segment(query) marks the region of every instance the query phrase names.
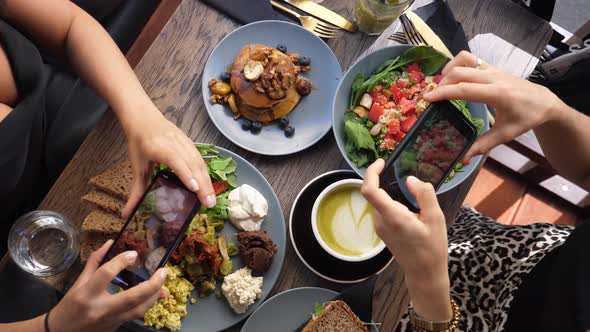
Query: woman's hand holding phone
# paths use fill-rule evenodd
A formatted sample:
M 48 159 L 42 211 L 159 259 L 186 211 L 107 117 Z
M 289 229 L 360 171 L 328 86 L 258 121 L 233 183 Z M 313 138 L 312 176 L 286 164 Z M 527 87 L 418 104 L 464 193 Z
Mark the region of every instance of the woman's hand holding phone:
M 142 111 L 140 115 L 134 117 L 127 122 L 121 119 L 126 133 L 129 149 L 129 156 L 133 170 L 133 184 L 129 199 L 123 212 L 123 217 L 127 218 L 139 202 L 146 189 L 148 179 L 152 172 L 151 166 L 155 163 L 162 163 L 170 167 L 185 185 L 189 189 L 198 194 L 199 198 L 203 205 L 209 208 L 216 204 L 216 197 L 205 162 L 191 140 L 177 127 L 163 116 L 150 100 L 147 109 Z
M 444 100 L 464 100 L 484 103 L 494 108 L 497 112 L 495 125 L 478 139 L 464 157 L 465 161 L 476 155 L 485 154 L 498 145 L 508 142 L 526 132 L 554 119 L 556 115 L 555 110 L 566 106 L 558 97 L 545 87 L 530 82 L 503 72 L 488 64 L 482 63 L 478 69 L 478 58 L 469 52 L 463 51 L 446 65 L 442 72 L 443 77 L 438 87 L 423 96 L 427 101 L 434 102 Z
M 90 256 L 84 269 L 76 282 L 56 307 L 50 312 L 49 321 L 49 327 L 51 331 L 84 331 L 88 332 L 97 331 L 113 331 L 125 321 L 143 317 L 145 313 L 158 300 L 168 296 L 168 292 L 162 288 L 167 276 L 167 269 L 163 268 L 158 270 L 150 279 L 128 290 L 115 294 L 110 294 L 105 290 L 115 276 L 124 269 L 135 262 L 138 254 L 132 250 L 120 254 L 102 266 L 100 264 L 112 243 L 111 239 Z
M 446 320 L 451 318 L 452 313 L 450 301 L 450 284 L 448 272 L 448 248 L 445 218 L 439 206 L 433 186 L 429 183 L 423 182 L 414 177 L 408 177 L 407 186 L 411 194 L 415 196 L 421 210 L 419 214 L 415 214 L 402 204 L 393 200 L 379 185 L 379 175 L 383 170 L 385 164 L 383 159 L 378 159 L 367 169 L 361 191 L 363 195 L 376 210 L 375 228 L 378 235 L 385 243 L 396 259 L 405 274 L 405 279 L 415 311 L 422 317 L 431 320 Z

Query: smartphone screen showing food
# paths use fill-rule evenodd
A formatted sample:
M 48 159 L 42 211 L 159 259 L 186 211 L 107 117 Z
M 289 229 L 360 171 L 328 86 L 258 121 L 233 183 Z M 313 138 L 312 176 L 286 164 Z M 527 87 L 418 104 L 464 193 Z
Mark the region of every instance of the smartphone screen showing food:
M 422 116 L 396 149 L 387 162 L 386 168 L 381 177 L 384 187 L 391 195 L 415 211 L 419 209 L 415 199 L 410 193 L 406 185 L 406 181 L 409 176 L 413 176 L 425 182 L 430 182 L 436 190 L 450 176 L 456 165 L 467 151 L 477 136 L 476 130 L 469 120 L 449 102 L 434 103 L 424 112 Z
M 156 270 L 164 265 L 173 251 L 177 246 L 188 225 L 199 208 L 199 201 L 197 195 L 186 188 L 173 173 L 166 171 L 160 171 L 149 186 L 141 201 L 136 208 L 111 247 L 105 258 L 103 263 L 123 252 L 133 250 L 139 253 L 135 263 L 119 274 L 112 282 L 124 288 L 129 288 L 150 278 Z

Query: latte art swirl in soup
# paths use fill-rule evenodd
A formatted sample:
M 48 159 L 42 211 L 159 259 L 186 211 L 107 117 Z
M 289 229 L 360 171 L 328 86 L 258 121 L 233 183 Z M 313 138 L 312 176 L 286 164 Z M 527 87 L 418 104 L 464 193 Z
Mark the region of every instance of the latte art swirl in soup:
M 350 256 L 360 256 L 372 250 L 380 244 L 381 242 L 375 231 L 374 222 L 374 210 L 364 198 L 361 194 L 358 187 L 352 186 L 346 186 L 330 192 L 322 201 L 317 212 L 317 224 L 320 235 L 326 244 L 333 250 L 343 255 Z

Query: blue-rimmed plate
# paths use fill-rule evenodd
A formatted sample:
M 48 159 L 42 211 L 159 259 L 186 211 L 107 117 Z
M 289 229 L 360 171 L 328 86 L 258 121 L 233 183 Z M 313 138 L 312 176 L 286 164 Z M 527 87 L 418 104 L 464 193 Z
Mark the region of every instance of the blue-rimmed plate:
M 317 142 L 331 129 L 332 119 L 330 106 L 342 73 L 339 63 L 332 51 L 321 39 L 298 25 L 282 21 L 260 21 L 243 26 L 228 34 L 215 48 L 210 55 L 204 70 L 202 80 L 202 91 L 205 105 L 211 120 L 221 132 L 225 136 L 235 144 L 247 150 L 264 155 L 287 155 L 306 149 Z M 302 98 L 300 103 L 288 116 L 290 123 L 295 129 L 295 135 L 290 138 L 285 137 L 284 132 L 275 124 L 265 126 L 259 134 L 255 135 L 241 129 L 241 121 L 235 121 L 228 106 L 210 103 L 211 92 L 208 86 L 209 79 L 218 78 L 225 70 L 226 66 L 232 64 L 239 51 L 245 46 L 253 43 L 262 44 L 272 47 L 282 44 L 286 45 L 289 53 L 296 53 L 310 58 L 312 70 L 301 75 L 311 80 L 313 87 L 311 94 Z
M 348 108 L 352 83 L 355 77 L 358 73 L 362 73 L 365 78 L 367 77 L 382 64 L 386 61 L 397 57 L 414 46 L 406 45 L 398 45 L 394 46 L 386 47 L 370 53 L 353 64 L 344 75 L 337 89 L 336 95 L 333 104 L 333 126 L 335 138 L 340 151 L 344 158 L 353 170 L 363 178 L 366 168 L 358 168 L 347 156 L 345 150 L 345 143 L 344 122 L 345 114 Z M 470 176 L 480 163 L 482 156 L 473 157 L 470 164 L 464 166 L 460 172 L 456 172 L 455 176 L 450 180 L 442 184 L 436 193 L 439 194 L 446 192 L 457 186 Z M 487 109 L 486 105 L 479 103 L 468 103 L 468 107 L 470 112 L 473 117 L 483 119 L 484 123 L 483 133 L 489 129 L 489 121 L 487 115 Z
M 297 331 L 301 324 L 311 319 L 311 315 L 314 309 L 315 303 L 324 303 L 330 301 L 336 297 L 338 293 L 329 289 L 310 287 L 303 287 L 285 291 L 272 297 L 256 310 L 244 325 L 240 332 L 265 332 L 288 331 Z M 370 329 L 371 332 L 378 332 L 377 327 L 373 326 Z
M 224 297 L 218 298 L 213 294 L 207 297 L 199 299 L 195 304 L 187 304 L 188 315 L 182 321 L 182 331 L 219 331 L 231 327 L 249 316 L 265 299 L 269 294 L 277 281 L 283 264 L 286 250 L 286 228 L 281 205 L 272 187 L 261 173 L 250 163 L 238 155 L 221 147 L 216 147 L 220 152 L 220 156 L 230 156 L 237 162 L 236 178 L 236 185 L 248 184 L 258 190 L 266 199 L 268 203 L 268 214 L 262 225 L 262 230 L 266 231 L 277 246 L 277 251 L 270 269 L 263 275 L 264 279 L 261 298 L 252 305 L 245 314 L 238 315 L 232 310 Z M 230 239 L 239 232 L 230 222 L 226 222 L 224 230 L 220 233 Z M 240 257 L 236 256 L 232 260 L 234 264 L 234 270 L 241 269 L 244 265 Z M 119 288 L 111 285 L 110 291 L 117 292 Z M 143 326 L 143 320 L 135 320 L 136 324 Z M 199 298 L 194 290 L 192 295 Z

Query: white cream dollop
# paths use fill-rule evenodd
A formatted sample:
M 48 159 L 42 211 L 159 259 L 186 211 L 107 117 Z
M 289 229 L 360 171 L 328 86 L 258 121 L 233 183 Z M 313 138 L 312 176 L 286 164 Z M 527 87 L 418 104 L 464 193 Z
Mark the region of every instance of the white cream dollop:
M 230 192 L 228 198 L 230 202 L 228 207 L 229 219 L 240 231 L 256 231 L 260 230 L 263 221 L 268 212 L 268 203 L 262 194 L 254 188 L 246 184 L 244 184 Z
M 225 277 L 221 288 L 223 293 L 232 309 L 238 314 L 242 314 L 246 312 L 249 306 L 253 304 L 256 300 L 260 298 L 262 291 L 263 277 L 253 277 L 249 268 L 245 267 Z

